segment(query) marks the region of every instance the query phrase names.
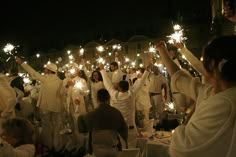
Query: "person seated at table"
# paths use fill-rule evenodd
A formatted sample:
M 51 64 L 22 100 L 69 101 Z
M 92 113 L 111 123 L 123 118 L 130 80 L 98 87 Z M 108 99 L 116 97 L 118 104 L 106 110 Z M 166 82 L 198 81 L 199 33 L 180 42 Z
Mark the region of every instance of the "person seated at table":
M 93 153 L 94 153 L 96 157 L 116 157 L 118 154 L 118 149 L 122 149 L 120 148 L 120 144 L 119 137 L 120 135 L 127 144 L 128 132 L 128 128 L 122 115 L 120 111 L 110 105 L 110 96 L 107 90 L 105 89 L 100 89 L 97 94 L 98 108 L 84 115 L 78 117 L 78 123 L 79 131 L 83 133 L 87 132 L 91 132 L 92 136 L 90 136 L 92 144 Z
M 236 141 L 235 137 L 236 131 L 236 110 L 235 106 L 236 102 L 236 74 L 232 71 L 232 67 L 236 67 L 235 56 L 236 49 L 235 45 L 236 41 L 236 35 L 224 36 L 211 40 L 203 51 L 203 56 L 204 74 L 207 84 L 203 84 L 185 73 L 176 65 L 170 57 L 165 43 L 163 40 L 157 44 L 157 48 L 166 67 L 171 77 L 174 88 L 192 98 L 196 101 L 196 106 L 195 111 L 186 125 L 181 125 L 176 128 L 174 134 L 172 135 L 170 147 L 169 149 L 171 157 L 197 157 L 201 156 L 206 157 L 221 157 L 225 156 L 230 157 L 236 157 L 236 150 L 235 152 Z
M 31 124 L 28 120 L 21 118 L 13 118 L 5 121 L 2 125 L 2 130 L 0 140 L 0 157 L 33 157 L 35 153 L 35 147 L 33 143 L 33 132 L 34 134 L 33 128 Z

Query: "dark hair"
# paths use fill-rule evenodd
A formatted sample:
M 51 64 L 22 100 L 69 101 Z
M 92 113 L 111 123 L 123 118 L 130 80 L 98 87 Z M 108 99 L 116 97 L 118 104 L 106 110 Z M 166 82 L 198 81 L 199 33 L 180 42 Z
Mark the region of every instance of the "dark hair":
M 128 81 L 123 80 L 121 81 L 120 81 L 118 85 L 122 90 L 124 92 L 128 91 L 129 89 L 129 85 Z
M 86 80 L 87 83 L 87 77 L 84 71 L 85 70 L 79 70 L 79 77 L 80 77 Z
M 138 68 L 138 72 L 139 71 L 143 74 L 145 72 L 145 68 Z
M 225 0 L 224 3 L 225 6 L 228 2 L 228 5 L 232 11 L 233 14 L 235 14 L 236 5 L 236 1 L 234 0 Z
M 102 104 L 106 103 L 105 104 L 109 103 L 110 99 L 110 97 L 109 92 L 105 89 L 102 89 L 98 90 L 97 94 L 97 98 Z
M 95 72 L 98 73 L 98 79 L 99 81 L 103 81 L 102 75 L 101 75 L 100 71 L 99 71 L 96 70 L 92 72 L 91 77 L 92 78 L 90 78 L 92 82 L 95 82 L 95 78 L 94 80 L 93 75 Z
M 138 78 L 134 78 L 132 81 L 133 85 L 135 83 Z
M 113 66 L 118 68 L 118 63 L 116 62 L 111 62 L 110 65 L 114 65 Z
M 225 60 L 224 64 L 223 64 L 221 69 L 218 70 L 220 70 L 222 79 L 223 79 L 230 82 L 235 82 L 236 80 L 236 75 L 233 71 L 232 73 L 232 68 L 236 67 L 235 59 L 236 49 L 236 45 L 235 47 L 236 41 L 236 37 L 235 35 L 232 35 L 228 36 L 224 36 L 216 38 L 209 42 L 207 46 L 204 48 L 203 53 L 203 63 L 204 67 L 208 72 L 212 72 L 212 70 L 210 66 L 212 60 L 216 61 L 215 62 L 215 67 L 219 67 L 219 63 L 222 63 L 223 60 Z
M 9 135 L 17 139 L 18 145 L 25 144 L 33 144 L 33 136 L 34 130 L 32 124 L 27 119 L 21 118 L 11 118 L 13 119 L 9 119 L 2 123 L 2 128 L 5 134 Z

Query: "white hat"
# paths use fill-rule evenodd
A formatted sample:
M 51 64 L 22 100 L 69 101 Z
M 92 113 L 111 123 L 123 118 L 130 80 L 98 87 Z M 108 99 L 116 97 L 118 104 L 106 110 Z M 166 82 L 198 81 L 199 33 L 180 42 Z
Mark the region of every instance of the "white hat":
M 56 65 L 52 63 L 48 64 L 44 67 L 47 69 L 51 71 L 56 73 L 57 71 L 57 65 Z

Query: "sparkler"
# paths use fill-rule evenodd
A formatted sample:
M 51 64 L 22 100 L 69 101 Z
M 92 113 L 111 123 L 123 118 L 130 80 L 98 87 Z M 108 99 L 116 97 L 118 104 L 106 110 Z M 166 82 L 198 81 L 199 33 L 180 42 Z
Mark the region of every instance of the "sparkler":
M 15 48 L 15 46 L 9 43 L 4 47 L 4 49 L 3 50 L 7 56 L 9 56 L 6 60 L 7 63 L 11 58 L 11 57 L 15 55 L 16 51 L 14 53 L 12 52 Z
M 101 57 L 99 55 L 99 58 L 95 60 L 99 63 L 100 63 L 104 64 L 105 62 L 105 60 Z
M 79 51 L 79 56 L 83 56 L 84 54 L 84 49 L 82 47 Z
M 174 33 L 166 37 L 168 37 L 169 38 L 168 43 L 173 44 L 175 42 L 180 43 L 186 40 L 187 40 L 187 38 L 183 36 L 183 30 L 180 25 L 177 24 L 173 26 L 174 32 Z
M 73 86 L 76 88 L 81 90 L 83 87 L 83 85 L 81 81 L 76 81 L 75 85 Z
M 121 45 L 120 44 L 116 44 L 112 46 L 113 49 L 117 49 L 120 50 L 121 49 Z
M 72 69 L 69 69 L 70 74 L 73 74 L 71 75 L 75 74 L 76 70 L 75 68 L 70 68 Z
M 103 46 L 99 46 L 95 48 L 100 52 L 103 52 L 104 51 L 104 47 Z
M 154 53 L 156 52 L 156 47 L 152 46 L 149 47 L 149 52 Z

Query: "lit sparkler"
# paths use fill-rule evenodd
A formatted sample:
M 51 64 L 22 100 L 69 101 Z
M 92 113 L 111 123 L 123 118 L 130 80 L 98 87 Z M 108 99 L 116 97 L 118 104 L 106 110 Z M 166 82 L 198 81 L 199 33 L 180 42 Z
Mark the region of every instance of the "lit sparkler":
M 75 85 L 73 86 L 76 88 L 81 90 L 83 87 L 83 85 L 81 81 L 76 81 Z
M 82 56 L 84 55 L 84 51 L 85 51 L 82 47 L 79 51 L 79 55 Z
M 75 68 L 72 68 L 69 70 L 70 74 L 75 74 L 76 70 Z
M 101 57 L 99 55 L 99 58 L 95 60 L 99 63 L 100 63 L 104 64 L 105 62 L 105 60 Z
M 13 54 L 17 52 L 12 53 L 14 52 L 12 52 L 15 48 L 15 46 L 9 43 L 4 47 L 4 49 L 3 50 L 7 56 L 9 56 L 6 60 L 7 63 L 11 58 L 13 56 L 15 55 Z
M 174 32 L 174 33 L 168 36 L 166 36 L 170 39 L 167 41 L 171 44 L 175 43 L 173 42 L 181 43 L 181 42 L 186 40 L 187 38 L 183 36 L 183 30 L 180 25 L 177 24 L 173 26 Z
M 95 48 L 100 52 L 103 52 L 104 51 L 104 47 L 103 46 L 99 46 Z
M 156 52 L 156 47 L 152 46 L 149 47 L 149 52 L 154 53 Z

